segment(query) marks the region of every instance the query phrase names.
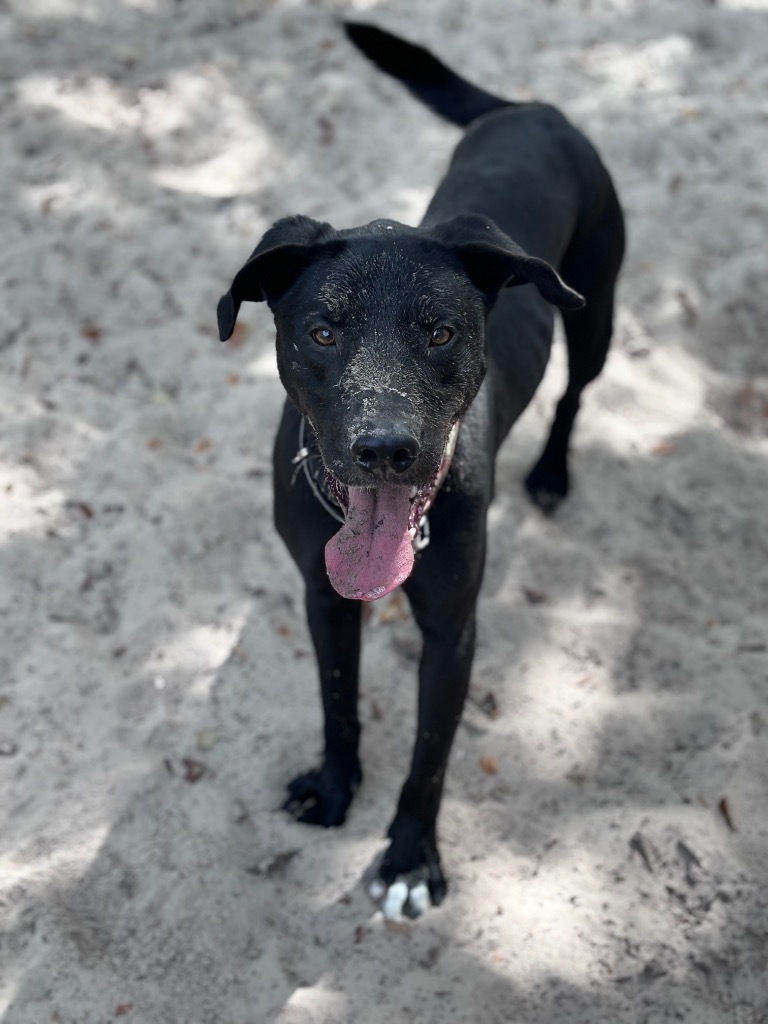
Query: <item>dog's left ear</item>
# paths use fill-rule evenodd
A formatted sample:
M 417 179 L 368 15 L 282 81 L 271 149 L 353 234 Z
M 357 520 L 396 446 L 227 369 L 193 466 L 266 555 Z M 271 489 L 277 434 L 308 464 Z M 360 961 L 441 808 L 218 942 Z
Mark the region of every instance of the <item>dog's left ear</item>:
M 269 301 L 277 298 L 293 284 L 304 269 L 319 258 L 332 255 L 342 243 L 330 224 L 316 221 L 303 215 L 280 219 L 267 231 L 247 261 L 234 277 L 229 291 L 219 299 L 217 313 L 220 341 L 227 341 L 234 330 L 240 306 L 243 301 Z
M 432 236 L 454 249 L 474 283 L 486 294 L 494 297 L 502 287 L 509 287 L 532 283 L 546 300 L 559 307 L 573 310 L 582 308 L 585 304 L 584 297 L 564 283 L 555 269 L 545 261 L 528 255 L 490 220 L 474 214 L 458 216 L 431 229 Z

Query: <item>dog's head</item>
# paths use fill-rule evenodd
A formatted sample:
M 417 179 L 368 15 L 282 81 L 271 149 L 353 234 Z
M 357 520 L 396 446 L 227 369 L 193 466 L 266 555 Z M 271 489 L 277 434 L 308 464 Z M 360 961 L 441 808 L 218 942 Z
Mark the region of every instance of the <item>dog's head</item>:
M 324 464 L 348 508 L 348 521 L 358 519 L 356 537 L 375 513 L 379 521 L 405 518 L 391 529 L 407 539 L 419 498 L 436 478 L 450 431 L 476 397 L 485 373 L 485 319 L 502 287 L 532 283 L 550 303 L 576 309 L 584 303 L 544 261 L 528 256 L 487 219 L 468 214 L 429 228 L 412 228 L 390 221 L 376 221 L 364 227 L 339 231 L 303 216 L 279 220 L 266 234 L 217 306 L 221 340 L 231 337 L 242 301 L 267 301 L 276 322 L 278 370 L 286 391 L 313 429 Z M 373 491 L 379 503 L 366 512 Z

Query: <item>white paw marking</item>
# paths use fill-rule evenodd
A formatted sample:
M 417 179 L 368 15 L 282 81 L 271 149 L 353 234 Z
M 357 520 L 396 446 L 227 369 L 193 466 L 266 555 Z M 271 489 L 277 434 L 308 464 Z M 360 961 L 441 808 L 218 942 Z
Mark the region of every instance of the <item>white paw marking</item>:
M 408 897 L 408 887 L 406 883 L 402 881 L 394 882 L 388 889 L 382 905 L 382 911 L 386 919 L 391 920 L 399 919 L 402 915 L 402 911 Z
M 384 882 L 381 879 L 377 878 L 370 883 L 368 891 L 371 899 L 377 904 L 381 902 L 386 894 L 387 888 Z
M 416 884 L 410 892 L 408 897 L 408 901 L 410 910 L 410 916 L 415 917 L 421 916 L 428 908 L 430 904 L 430 897 L 428 887 L 423 881 Z
M 388 887 L 381 879 L 377 878 L 368 885 L 368 893 L 373 902 L 379 906 L 385 919 L 389 921 L 400 921 L 405 915 L 409 918 L 415 918 L 421 916 L 429 907 L 431 902 L 428 887 L 424 881 L 417 882 L 411 889 L 404 880 L 398 880 Z

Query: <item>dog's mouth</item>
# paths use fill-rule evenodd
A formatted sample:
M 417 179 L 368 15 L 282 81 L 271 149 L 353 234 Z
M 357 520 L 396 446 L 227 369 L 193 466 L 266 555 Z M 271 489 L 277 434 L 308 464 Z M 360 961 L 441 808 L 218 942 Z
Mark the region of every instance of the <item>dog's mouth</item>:
M 409 490 L 406 486 L 384 485 L 374 488 L 351 487 L 342 483 L 332 472 L 324 467 L 326 490 L 346 516 L 350 507 L 350 498 L 354 500 L 355 492 L 372 493 L 389 490 L 408 493 L 408 532 L 412 541 L 416 539 L 421 521 L 426 512 L 431 505 L 444 478 L 443 466 L 445 459 L 445 454 L 440 463 L 427 484 L 419 487 L 413 486 Z
M 345 598 L 370 601 L 383 597 L 405 581 L 413 569 L 416 549 L 422 541 L 426 514 L 434 501 L 449 469 L 458 431 L 458 423 L 452 429 L 437 468 L 427 483 L 420 487 L 408 487 L 386 484 L 373 488 L 345 486 L 326 468 L 326 488 L 345 515 L 343 526 L 326 545 L 325 553 L 326 567 L 331 583 L 339 594 Z

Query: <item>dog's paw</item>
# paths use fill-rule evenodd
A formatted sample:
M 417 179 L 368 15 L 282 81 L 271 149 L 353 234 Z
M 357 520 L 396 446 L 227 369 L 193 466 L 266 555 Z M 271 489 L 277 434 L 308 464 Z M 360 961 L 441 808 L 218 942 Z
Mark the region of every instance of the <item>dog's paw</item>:
M 530 472 L 525 481 L 525 487 L 533 503 L 545 514 L 553 514 L 568 494 L 569 484 L 567 472 L 557 472 L 539 462 Z
M 339 826 L 344 822 L 348 808 L 356 791 L 363 779 L 359 766 L 347 771 L 332 768 L 327 762 L 321 768 L 300 775 L 287 785 L 288 796 L 283 805 L 283 809 L 293 816 L 297 821 L 327 828 Z
M 369 896 L 381 909 L 386 919 L 395 920 L 405 917 L 418 918 L 432 905 L 439 905 L 447 893 L 447 883 L 442 869 L 434 835 L 419 836 L 415 830 L 406 827 L 395 833 L 391 844 L 381 860 L 374 878 L 368 885 Z

